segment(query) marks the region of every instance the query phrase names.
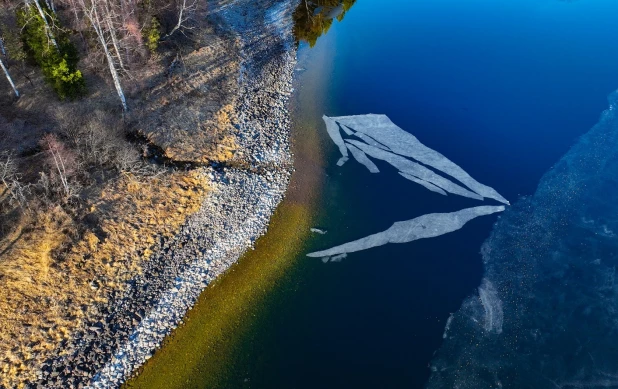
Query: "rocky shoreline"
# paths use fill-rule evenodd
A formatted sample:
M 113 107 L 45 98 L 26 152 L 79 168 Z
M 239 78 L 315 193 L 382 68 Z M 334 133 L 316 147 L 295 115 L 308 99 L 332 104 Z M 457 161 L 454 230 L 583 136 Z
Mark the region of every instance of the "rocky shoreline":
M 295 63 L 295 50 L 291 15 L 296 5 L 296 0 L 210 0 L 210 17 L 223 32 L 235 36 L 241 46 L 241 69 L 239 77 L 236 136 L 239 149 L 231 163 L 200 168 L 200 173 L 209 176 L 213 187 L 199 211 L 188 218 L 180 232 L 172 240 L 159 242 L 160 251 L 151 258 L 141 275 L 132 280 L 127 289 L 111 299 L 109 304 L 100 308 L 100 320 L 88 324 L 67 344 L 61 344 L 60 356 L 44 364 L 37 381 L 28 386 L 35 388 L 116 388 L 126 381 L 155 351 L 167 335 L 180 324 L 185 313 L 193 306 L 203 289 L 239 259 L 267 229 L 270 217 L 283 197 L 293 168 L 290 150 L 290 120 L 287 105 L 292 89 L 292 76 Z

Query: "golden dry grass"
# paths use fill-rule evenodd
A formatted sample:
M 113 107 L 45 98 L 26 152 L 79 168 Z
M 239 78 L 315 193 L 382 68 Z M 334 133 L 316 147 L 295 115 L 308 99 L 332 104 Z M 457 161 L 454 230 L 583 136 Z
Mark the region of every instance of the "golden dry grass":
M 56 354 L 61 341 L 70 338 L 72 332 L 96 312 L 96 304 L 106 301 L 111 291 L 122 289 L 127 280 L 135 276 L 152 253 L 158 239 L 174 235 L 189 215 L 198 210 L 208 190 L 206 179 L 195 172 L 176 172 L 153 178 L 138 178 L 128 174 L 105 186 L 91 204 L 90 211 L 99 220 L 98 224 L 103 234 L 87 230 L 61 259 L 58 253 L 70 244 L 71 233 L 77 228 L 76 222 L 59 207 L 41 213 L 25 215 L 12 233 L 0 242 L 0 368 L 0 384 L 10 387 L 20 387 L 24 381 L 35 379 L 36 370 L 44 360 Z
M 233 133 L 233 124 L 237 121 L 236 114 L 238 83 L 240 64 L 238 41 L 217 35 L 211 28 L 206 28 L 200 33 L 202 46 L 198 49 L 177 56 L 166 72 L 160 72 L 149 81 L 154 85 L 145 89 L 135 107 L 138 113 L 133 119 L 135 129 L 151 142 L 161 148 L 168 158 L 177 161 L 202 163 L 212 161 L 223 161 L 229 159 L 236 148 Z
M 201 124 L 204 134 L 208 134 L 208 137 L 199 134 L 191 133 L 185 129 L 179 128 L 173 128 L 166 132 L 164 136 L 175 138 L 174 142 L 168 143 L 159 141 L 156 134 L 149 134 L 149 139 L 154 143 L 161 146 L 166 157 L 178 161 L 188 161 L 202 163 L 213 161 L 219 162 L 230 160 L 233 156 L 234 152 L 237 148 L 235 137 L 229 133 L 232 123 L 234 108 L 231 104 L 227 104 L 214 114 L 213 120 Z

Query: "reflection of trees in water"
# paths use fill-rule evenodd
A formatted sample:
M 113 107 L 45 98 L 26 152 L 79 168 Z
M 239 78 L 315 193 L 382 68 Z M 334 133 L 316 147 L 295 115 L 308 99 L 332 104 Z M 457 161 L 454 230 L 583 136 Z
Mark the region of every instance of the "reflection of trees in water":
M 302 0 L 293 15 L 295 24 L 294 29 L 294 33 L 297 41 L 305 40 L 312 48 L 320 36 L 328 31 L 331 26 L 334 18 L 341 22 L 347 11 L 355 4 L 356 0 Z

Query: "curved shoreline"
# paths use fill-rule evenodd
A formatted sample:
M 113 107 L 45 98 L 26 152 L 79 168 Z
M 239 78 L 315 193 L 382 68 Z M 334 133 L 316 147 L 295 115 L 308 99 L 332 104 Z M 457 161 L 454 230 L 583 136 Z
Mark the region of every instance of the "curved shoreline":
M 220 27 L 236 36 L 242 48 L 237 133 L 240 153 L 233 161 L 250 169 L 205 167 L 199 172 L 211 178 L 213 187 L 199 211 L 189 217 L 179 233 L 169 242 L 162 242 L 162 250 L 149 261 L 142 274 L 133 280 L 125 292 L 102 310 L 104 320 L 88 324 L 82 334 L 77 334 L 72 343 L 64 347 L 63 354 L 43 366 L 37 385 L 47 388 L 71 387 L 112 388 L 118 387 L 159 348 L 164 338 L 181 323 L 186 312 L 194 305 L 204 288 L 225 271 L 266 232 L 270 218 L 285 194 L 293 168 L 290 147 L 290 116 L 288 100 L 292 90 L 292 75 L 296 60 L 291 24 L 295 1 L 212 0 L 212 18 L 220 22 Z
M 253 249 L 245 252 L 240 259 L 202 293 L 181 324 L 165 339 L 161 348 L 124 384 L 122 388 L 167 389 L 197 387 L 227 388 L 253 381 L 254 377 L 248 371 L 260 364 L 247 351 L 269 342 L 271 322 L 270 315 L 274 313 L 281 300 L 291 297 L 299 284 L 306 282 L 307 266 L 313 270 L 312 261 L 307 262 L 304 255 L 307 251 L 307 245 L 315 236 L 311 231 L 319 216 L 322 201 L 321 192 L 325 178 L 325 135 L 317 129 L 322 123 L 320 118 L 325 109 L 323 92 L 329 81 L 328 74 L 322 74 L 331 64 L 332 56 L 314 56 L 314 51 L 299 49 L 293 84 L 294 92 L 289 103 L 291 118 L 291 147 L 294 157 L 294 170 L 284 198 L 271 218 L 268 232 L 258 239 Z
M 236 262 L 266 231 L 271 216 L 285 194 L 291 173 L 292 159 L 289 148 L 289 115 L 287 103 L 291 90 L 292 74 L 295 62 L 291 29 L 283 19 L 291 21 L 292 1 L 286 1 L 269 7 L 239 1 L 221 8 L 216 16 L 230 27 L 239 40 L 241 48 L 240 101 L 237 113 L 240 119 L 238 130 L 239 148 L 245 152 L 240 158 L 249 159 L 260 173 L 254 173 L 233 169 L 209 172 L 215 184 L 213 192 L 207 197 L 201 209 L 190 217 L 170 251 L 175 256 L 198 258 L 183 268 L 174 279 L 172 287 L 165 291 L 147 314 L 133 330 L 128 340 L 93 378 L 89 386 L 93 388 L 113 388 L 121 384 L 148 359 L 169 333 L 178 326 L 186 313 L 196 302 L 203 289 Z M 263 30 L 257 29 L 245 18 L 241 18 L 238 12 L 252 6 L 266 11 Z M 257 55 L 276 47 L 281 42 L 283 51 L 270 53 L 267 63 L 255 65 Z M 269 91 L 269 99 L 255 94 L 255 90 Z M 255 50 L 256 39 L 261 39 L 261 50 Z M 280 42 L 272 42 L 268 37 L 278 37 Z M 253 56 L 246 57 L 246 51 L 252 51 Z
M 205 287 L 231 266 L 254 241 L 264 232 L 270 216 L 283 195 L 281 184 L 287 180 L 286 173 L 279 175 L 272 180 L 238 171 L 224 173 L 220 178 L 228 181 L 217 183 L 218 187 L 209 198 L 209 204 L 192 217 L 192 222 L 201 221 L 207 215 L 214 215 L 224 223 L 231 218 L 241 223 L 230 223 L 210 248 L 190 264 L 182 269 L 173 281 L 173 286 L 162 294 L 150 312 L 144 317 L 129 336 L 129 341 L 123 345 L 94 377 L 90 384 L 91 388 L 105 388 L 116 387 L 129 377 L 133 371 L 150 358 L 154 349 L 158 348 L 163 340 L 181 321 L 187 310 L 191 308 Z M 194 249 L 193 245 L 188 245 L 175 251 L 175 255 L 190 255 Z M 244 204 L 232 203 L 229 199 L 243 199 Z M 194 230 L 187 233 L 187 237 L 196 234 Z

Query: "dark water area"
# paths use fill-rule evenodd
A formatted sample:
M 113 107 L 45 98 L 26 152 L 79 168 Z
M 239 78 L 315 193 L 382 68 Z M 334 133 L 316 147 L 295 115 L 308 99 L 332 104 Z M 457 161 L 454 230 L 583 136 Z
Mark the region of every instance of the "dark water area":
M 618 141 L 618 91 L 609 96 L 609 106 L 596 125 L 579 140 L 541 180 L 535 194 L 515 203 L 496 224 L 481 250 L 486 272 L 477 295 L 470 296 L 450 319 L 444 342 L 431 364 L 432 373 L 428 388 L 584 388 L 617 387 L 618 338 L 616 332 L 618 305 L 618 288 L 615 282 L 616 267 L 618 263 Z
M 309 44 L 301 42 L 297 79 L 297 109 L 302 111 L 309 98 L 317 99 L 328 116 L 381 113 L 425 144 L 453 160 L 479 181 L 491 186 L 513 203 L 521 196 L 533 194 L 542 176 L 562 157 L 580 136 L 588 131 L 607 107 L 607 97 L 618 85 L 618 51 L 616 47 L 618 2 L 611 0 L 584 0 L 569 2 L 554 0 L 453 1 L 449 0 L 356 0 L 339 21 L 333 21 L 327 32 Z M 238 368 L 224 387 L 277 388 L 423 388 L 430 375 L 429 363 L 442 344 L 446 321 L 481 284 L 483 268 L 480 250 L 498 216 L 478 218 L 454 233 L 405 244 L 393 244 L 351 254 L 340 263 L 323 263 L 318 259 L 302 257 L 273 293 L 256 320 L 255 332 L 237 353 Z M 372 175 L 356 162 L 336 167 L 337 153 L 322 124 L 317 126 L 328 161 L 320 174 L 323 184 L 317 227 L 328 231 L 326 235 L 313 234 L 304 252 L 324 249 L 384 230 L 394 222 L 409 219 L 431 212 L 451 212 L 483 203 L 455 196 L 442 197 L 403 179 L 384 163 L 376 162 L 383 173 Z M 316 83 L 323 87 L 302 98 L 303 90 Z

